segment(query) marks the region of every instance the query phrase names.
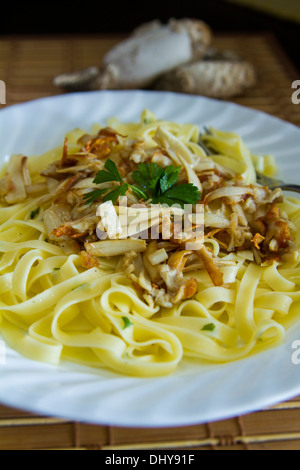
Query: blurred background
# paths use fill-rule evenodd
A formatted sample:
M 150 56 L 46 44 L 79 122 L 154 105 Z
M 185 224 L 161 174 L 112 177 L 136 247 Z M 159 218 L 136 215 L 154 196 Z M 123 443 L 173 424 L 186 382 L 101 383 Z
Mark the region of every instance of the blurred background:
M 159 19 L 165 23 L 170 17 L 179 18 L 186 17 L 202 19 L 208 23 L 215 32 L 224 32 L 228 31 L 247 32 L 268 31 L 273 33 L 296 66 L 300 69 L 300 0 L 203 0 L 165 1 L 161 0 L 126 2 L 103 1 L 99 2 L 64 2 L 52 0 L 51 2 L 23 2 L 19 3 L 7 2 L 1 5 L 1 16 L 0 35 L 39 35 L 76 34 L 91 35 L 105 33 L 128 33 L 141 23 Z

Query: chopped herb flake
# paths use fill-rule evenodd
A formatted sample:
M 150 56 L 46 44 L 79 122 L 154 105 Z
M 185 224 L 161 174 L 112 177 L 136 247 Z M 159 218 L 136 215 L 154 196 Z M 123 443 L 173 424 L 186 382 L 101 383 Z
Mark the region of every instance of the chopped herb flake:
M 125 329 L 133 325 L 133 324 L 129 318 L 127 317 L 122 317 L 123 323 L 124 323 L 123 328 L 124 329 Z
M 30 219 L 32 220 L 38 215 L 40 211 L 40 207 L 36 208 L 38 209 L 33 210 L 30 214 Z
M 202 328 L 202 331 L 214 331 L 216 327 L 215 324 L 211 323 L 207 324 Z

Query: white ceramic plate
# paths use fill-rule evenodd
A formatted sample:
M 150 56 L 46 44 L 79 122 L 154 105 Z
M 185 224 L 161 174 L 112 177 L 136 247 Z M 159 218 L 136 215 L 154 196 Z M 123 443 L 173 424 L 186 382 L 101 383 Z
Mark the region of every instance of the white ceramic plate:
M 294 341 L 300 339 L 300 324 L 289 332 L 283 345 L 256 356 L 225 365 L 202 365 L 183 363 L 172 376 L 153 379 L 128 378 L 109 371 L 98 371 L 67 363 L 54 367 L 23 358 L 0 342 L 0 401 L 4 404 L 34 412 L 98 424 L 132 427 L 160 427 L 189 425 L 229 418 L 261 409 L 300 394 L 300 365 L 293 364 L 292 355 L 295 351 L 292 347 Z M 4 162 L 11 153 L 39 154 L 63 142 L 64 134 L 75 127 L 81 127 L 88 130 L 96 121 L 105 124 L 107 117 L 116 116 L 125 121 L 138 120 L 143 109 L 148 108 L 155 112 L 160 119 L 174 120 L 181 123 L 190 122 L 200 125 L 210 125 L 223 130 L 239 133 L 253 152 L 259 154 L 272 153 L 276 158 L 280 172 L 287 181 L 298 182 L 300 166 L 300 129 L 292 125 L 265 114 L 229 103 L 198 97 L 156 92 L 132 91 L 113 91 L 69 94 L 43 99 L 6 108 L 0 111 L 0 161 Z

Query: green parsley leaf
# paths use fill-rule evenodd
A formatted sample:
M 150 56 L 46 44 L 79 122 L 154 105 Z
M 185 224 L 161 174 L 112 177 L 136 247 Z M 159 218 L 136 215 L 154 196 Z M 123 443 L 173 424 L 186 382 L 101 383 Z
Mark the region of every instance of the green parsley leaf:
M 138 170 L 132 173 L 132 177 L 135 182 L 138 183 L 142 190 L 152 197 L 157 195 L 159 190 L 160 180 L 161 177 L 164 172 L 164 169 L 160 167 L 155 163 L 148 164 L 144 163 L 138 164 Z
M 202 331 L 214 331 L 216 327 L 215 324 L 211 323 L 204 325 L 204 328 L 203 326 Z
M 86 204 L 90 204 L 94 202 L 98 199 L 110 189 L 111 188 L 107 188 L 103 189 L 97 189 L 89 192 L 83 196 L 83 199 L 86 200 Z
M 172 165 L 170 165 L 165 168 L 163 173 L 160 179 L 160 189 L 161 193 L 164 193 L 171 188 L 177 183 L 179 175 L 181 168 L 180 166 L 176 167 Z
M 126 192 L 128 189 L 128 184 L 124 184 L 114 188 L 104 196 L 103 201 L 104 202 L 111 200 L 113 203 L 114 204 L 118 198 L 120 196 L 124 196 Z
M 103 202 L 111 200 L 114 204 L 119 196 L 124 196 L 128 189 L 130 185 L 124 182 L 119 173 L 118 169 L 116 165 L 112 160 L 108 159 L 105 163 L 105 170 L 100 170 L 97 174 L 93 181 L 94 184 L 98 184 L 110 182 L 117 182 L 121 185 L 107 188 L 96 189 L 87 193 L 83 197 L 87 204 L 95 203 L 99 198 L 104 195 Z
M 194 184 L 177 184 L 181 168 L 180 166 L 176 167 L 174 165 L 170 165 L 163 169 L 155 163 L 147 164 L 148 163 L 143 163 L 138 166 L 138 170 L 132 173 L 132 177 L 137 184 L 148 194 L 148 198 L 151 198 L 154 204 L 160 203 L 170 206 L 178 203 L 182 208 L 184 204 L 196 204 L 200 199 L 201 195 L 199 190 Z
M 111 200 L 114 204 L 119 196 L 124 196 L 128 190 L 130 188 L 138 197 L 147 200 L 148 196 L 143 190 L 124 182 L 119 173 L 118 169 L 116 165 L 112 160 L 108 159 L 105 163 L 105 170 L 100 170 L 97 174 L 93 181 L 94 184 L 98 184 L 110 182 L 116 182 L 121 184 L 118 186 L 108 188 L 96 189 L 87 193 L 83 197 L 84 200 L 86 200 L 86 204 L 90 204 L 96 202 L 101 196 L 105 195 L 103 198 L 103 202 Z
M 97 174 L 93 181 L 95 185 L 96 184 L 99 184 L 107 182 L 118 182 L 123 183 L 123 181 L 119 173 L 118 169 L 116 165 L 112 160 L 108 159 L 105 163 L 105 167 L 104 165 L 105 170 L 100 170 Z
M 185 204 L 195 204 L 199 201 L 200 197 L 200 192 L 198 188 L 194 185 L 190 183 L 186 183 L 188 184 L 177 185 L 170 188 L 163 192 L 161 196 L 158 197 L 158 200 L 160 203 L 162 198 L 167 198 L 173 200 L 175 204 L 176 202 L 182 205 Z
M 133 325 L 133 324 L 129 318 L 127 317 L 122 317 L 123 323 L 124 323 L 123 328 L 124 329 L 125 329 Z

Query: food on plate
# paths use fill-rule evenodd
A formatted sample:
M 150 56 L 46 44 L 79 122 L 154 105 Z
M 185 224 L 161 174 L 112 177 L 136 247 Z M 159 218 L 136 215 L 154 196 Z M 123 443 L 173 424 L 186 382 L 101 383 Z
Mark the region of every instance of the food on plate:
M 299 319 L 299 252 L 300 204 L 298 199 L 285 196 L 280 188 L 272 190 L 257 183 L 256 169 L 270 176 L 277 170 L 271 155 L 253 155 L 240 136 L 213 128 L 201 130 L 198 125 L 161 120 L 149 110 L 144 110 L 138 122 L 123 122 L 111 117 L 104 126 L 96 125 L 89 131 L 74 129 L 66 135 L 61 146 L 38 156 L 13 155 L 3 169 L 0 181 L 0 270 L 0 334 L 11 347 L 27 357 L 53 364 L 68 360 L 94 367 L 105 367 L 123 374 L 146 377 L 170 374 L 184 361 L 192 358 L 198 362 L 223 363 L 244 358 L 281 343 L 288 328 Z

